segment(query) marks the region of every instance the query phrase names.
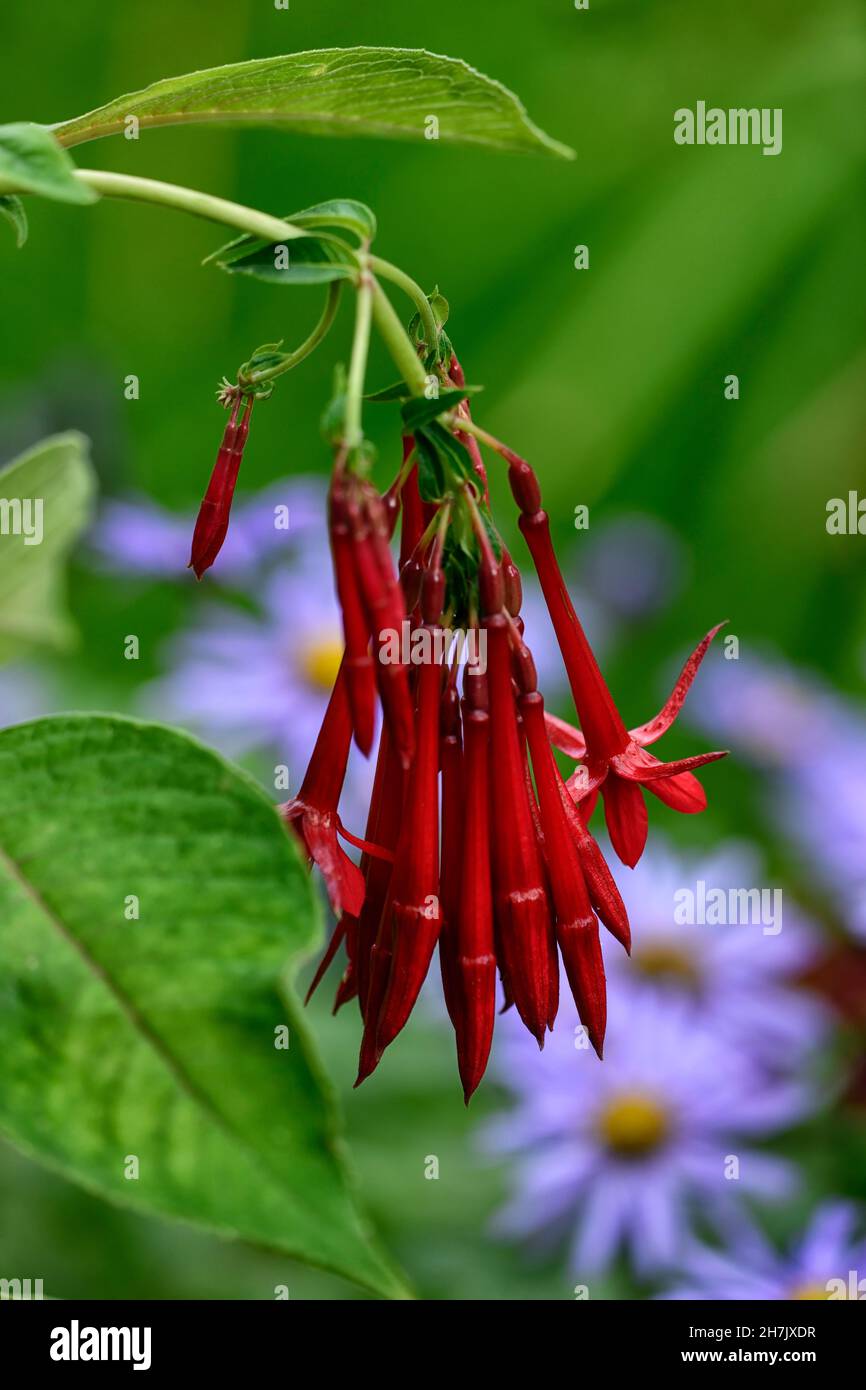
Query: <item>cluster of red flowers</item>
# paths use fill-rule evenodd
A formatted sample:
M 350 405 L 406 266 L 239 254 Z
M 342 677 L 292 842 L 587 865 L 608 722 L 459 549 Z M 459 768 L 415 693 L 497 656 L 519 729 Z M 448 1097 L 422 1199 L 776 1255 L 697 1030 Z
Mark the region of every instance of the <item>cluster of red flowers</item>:
M 644 787 L 677 811 L 697 812 L 707 803 L 693 770 L 724 755 L 713 751 L 666 765 L 645 751 L 674 721 L 715 628 L 690 657 L 667 704 L 652 721 L 629 732 L 619 715 L 573 607 L 556 558 L 536 476 L 526 462 L 501 445 L 524 536 L 535 565 L 573 692 L 580 730 L 546 714 L 520 616 L 521 576 L 490 519 L 485 475 L 475 439 L 459 427 L 469 410 L 462 406 L 453 418 L 454 433 L 468 448 L 475 475 L 435 499 L 422 496 L 414 438 L 404 437 L 403 468 L 384 496 L 337 458 L 330 494 L 330 536 L 346 643 L 343 661 L 303 785 L 283 813 L 324 878 L 338 922 L 309 992 L 315 988 L 342 945 L 347 958 L 334 1009 L 357 996 L 363 1023 L 358 1082 L 368 1076 L 409 1018 L 438 944 L 445 998 L 455 1031 L 460 1074 L 467 1101 L 484 1074 L 492 1041 L 498 970 L 507 1007 L 512 1004 L 541 1046 L 557 1015 L 560 955 L 583 1027 L 600 1057 L 607 1020 L 599 921 L 629 951 L 629 923 L 619 892 L 588 823 L 600 792 L 612 847 L 628 866 L 637 863 L 648 835 Z M 376 690 L 384 712 L 372 796 L 363 840 L 343 828 L 337 811 L 352 738 L 365 754 L 373 750 Z M 431 639 L 419 664 L 394 655 L 393 636 L 407 625 L 413 637 L 459 628 L 477 640 L 444 656 L 448 645 Z M 568 781 L 561 775 L 552 746 L 580 763 Z M 359 866 L 342 849 L 340 836 L 362 850 Z M 400 519 L 399 573 L 389 543 Z M 455 360 L 448 380 L 463 381 Z

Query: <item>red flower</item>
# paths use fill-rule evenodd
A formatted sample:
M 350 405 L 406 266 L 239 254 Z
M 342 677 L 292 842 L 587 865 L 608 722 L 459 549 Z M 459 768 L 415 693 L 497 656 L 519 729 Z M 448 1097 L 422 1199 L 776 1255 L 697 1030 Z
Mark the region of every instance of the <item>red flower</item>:
M 282 815 L 298 837 L 309 860 L 316 863 L 324 879 L 333 909 L 338 914 L 344 910 L 355 917 L 360 914 L 364 899 L 364 881 L 360 871 L 338 843 L 339 818 L 337 808 L 345 776 L 351 737 L 351 723 L 344 671 L 342 667 L 330 699 L 312 757 L 297 797 L 281 808 Z
M 570 599 L 552 545 L 547 514 L 541 509 L 540 489 L 529 465 L 512 453 L 508 472 L 513 494 L 521 510 L 519 525 L 532 555 L 563 658 L 583 734 L 569 728 L 570 748 L 581 747 L 586 766 L 585 776 L 571 779 L 571 789 L 580 799 L 591 797 L 590 810 L 599 789 L 604 799 L 605 816 L 613 847 L 622 861 L 633 868 L 641 856 L 647 839 L 648 817 L 640 787 L 645 786 L 673 809 L 691 813 L 704 809 L 707 800 L 692 770 L 726 756 L 725 751 L 715 751 L 664 764 L 646 752 L 644 746 L 662 735 L 675 718 L 704 653 L 718 627 L 709 634 L 688 663 L 668 704 L 650 723 L 629 733 L 616 707 Z
M 244 402 L 238 396 L 227 423 L 215 465 L 196 520 L 189 564 L 198 579 L 214 563 L 226 537 L 235 487 L 248 433 L 253 401 L 251 397 Z
M 453 435 L 469 448 L 457 473 L 447 450 L 439 460 L 445 489 L 422 449 L 423 474 L 414 461 L 412 438 L 404 437 L 401 472 L 383 497 L 338 454 L 330 501 L 331 542 L 346 639 L 344 662 L 301 792 L 284 812 L 325 877 L 338 920 L 311 986 L 311 994 L 342 945 L 347 957 L 334 1008 L 357 996 L 363 1024 L 356 1086 L 370 1075 L 409 1019 L 438 943 L 445 1002 L 455 1032 L 459 1073 L 467 1103 L 487 1068 L 495 1020 L 497 970 L 505 999 L 541 1045 L 556 1020 L 561 959 L 582 1022 L 600 1058 L 606 1025 L 606 987 L 599 922 L 629 951 L 630 929 L 622 898 L 587 821 L 600 790 L 614 849 L 629 864 L 637 862 L 647 834 L 642 785 L 680 811 L 702 810 L 706 799 L 691 770 L 722 755 L 714 752 L 664 765 L 645 751 L 672 723 L 716 628 L 692 655 L 663 711 L 644 727 L 625 729 L 564 587 L 534 473 L 523 460 L 496 444 L 509 461 L 511 483 L 569 676 L 582 729 L 546 715 L 532 656 L 522 634 L 520 573 L 493 524 L 468 406 L 452 418 Z M 372 748 L 376 691 L 385 713 L 364 840 L 357 840 L 341 826 L 337 808 L 352 736 L 366 752 Z M 448 625 L 464 631 L 470 647 L 460 684 L 461 649 L 451 660 L 439 643 Z M 559 771 L 551 744 L 584 764 L 566 783 Z M 400 579 L 394 572 L 389 541 L 400 517 Z M 363 850 L 357 869 L 338 842 L 339 833 Z M 463 383 L 456 359 L 444 381 Z M 397 632 L 399 658 L 384 642 Z

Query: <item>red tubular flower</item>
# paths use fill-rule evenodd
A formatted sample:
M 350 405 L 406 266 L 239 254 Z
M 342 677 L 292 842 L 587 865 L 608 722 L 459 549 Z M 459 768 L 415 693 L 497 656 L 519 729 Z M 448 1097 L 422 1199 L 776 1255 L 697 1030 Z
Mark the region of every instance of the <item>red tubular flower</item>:
M 591 905 L 571 827 L 560 795 L 558 774 L 545 730 L 543 697 L 536 691 L 520 696 L 520 703 L 531 754 L 537 789 L 551 893 L 554 905 L 556 938 L 579 1015 L 594 1048 L 601 1058 L 606 1022 L 606 1001 L 605 978 L 597 924 Z
M 490 863 L 489 713 L 484 709 L 471 707 L 464 698 L 465 780 L 466 790 L 462 852 L 459 868 L 459 894 L 456 910 L 456 947 L 452 986 L 455 995 L 452 1016 L 455 1028 L 459 1072 L 467 1105 L 482 1078 L 489 1058 L 495 1019 L 496 967 Z
M 408 768 L 414 746 L 414 723 L 407 668 L 399 661 L 392 660 L 385 646 L 391 633 L 399 639 L 405 614 L 402 592 L 392 564 L 388 543 L 389 533 L 380 500 L 372 489 L 366 488 L 359 497 L 350 497 L 347 504 L 353 563 L 353 571 L 357 586 L 355 601 L 360 600 L 368 643 L 372 639 L 375 658 L 373 666 L 384 715 L 404 764 Z
M 253 401 L 250 397 L 244 405 L 239 397 L 235 404 L 225 428 L 222 441 L 206 492 L 201 504 L 195 525 L 188 567 L 193 569 L 198 580 L 215 561 L 227 534 L 233 497 L 240 466 L 249 431 L 249 424 Z M 244 413 L 238 418 L 241 409 Z
M 500 613 L 483 620 L 487 643 L 491 731 L 491 847 L 497 951 L 504 982 L 525 1024 L 542 1047 L 549 1016 L 550 994 L 548 941 L 550 913 L 545 880 L 526 783 L 513 693 L 507 621 Z
M 405 780 L 405 772 L 386 726 L 382 731 L 371 807 L 367 825 L 367 838 L 393 854 L 396 850 L 402 820 Z M 392 864 L 382 858 L 370 858 L 366 866 L 365 879 L 365 896 L 357 927 L 357 958 L 358 996 L 362 1019 L 366 1017 L 374 949 L 391 879 Z
M 367 756 L 372 748 L 375 726 L 375 684 L 373 662 L 370 652 L 370 634 L 357 576 L 346 483 L 342 476 L 334 478 L 329 498 L 330 535 L 336 590 L 342 614 L 345 644 L 344 667 L 347 692 L 355 741 L 362 752 Z
M 335 914 L 344 911 L 357 916 L 361 911 L 364 895 L 364 883 L 360 871 L 338 843 L 338 803 L 346 772 L 352 729 L 344 669 L 340 669 L 306 774 L 297 797 L 281 808 L 282 815 L 297 835 L 309 859 L 315 863 L 322 874 Z
M 463 797 L 471 794 L 473 772 L 467 765 L 465 788 L 463 772 L 463 751 L 461 741 L 460 701 L 453 678 L 456 674 L 456 667 L 443 692 L 441 717 L 440 760 L 442 779 L 442 835 L 441 880 L 442 924 L 439 942 L 439 951 L 444 997 L 451 1020 L 456 1029 L 460 1010 L 458 987 L 458 940 L 457 925 L 459 908 L 464 826 Z
M 392 962 L 387 987 L 376 1025 L 377 1049 L 381 1052 L 391 1043 L 406 1023 L 428 971 L 441 928 L 442 910 L 440 898 L 438 773 L 439 769 L 439 715 L 442 667 L 434 661 L 420 667 L 418 705 L 418 748 L 410 771 L 403 831 L 398 845 L 390 891 L 393 928 Z
M 520 527 L 532 555 L 563 658 L 585 741 L 587 779 L 579 788 L 585 796 L 600 788 L 605 804 L 605 816 L 614 849 L 625 864 L 634 867 L 644 849 L 648 826 L 647 813 L 641 790 L 642 784 L 676 809 L 694 811 L 702 809 L 691 771 L 726 755 L 721 750 L 665 764 L 649 755 L 625 726 L 614 703 L 570 599 L 552 545 L 547 514 L 541 509 L 538 483 L 528 463 L 509 454 L 509 477 L 516 502 L 521 509 Z M 675 716 L 678 704 L 667 723 L 652 737 L 659 737 Z M 654 729 L 662 715 L 637 733 Z

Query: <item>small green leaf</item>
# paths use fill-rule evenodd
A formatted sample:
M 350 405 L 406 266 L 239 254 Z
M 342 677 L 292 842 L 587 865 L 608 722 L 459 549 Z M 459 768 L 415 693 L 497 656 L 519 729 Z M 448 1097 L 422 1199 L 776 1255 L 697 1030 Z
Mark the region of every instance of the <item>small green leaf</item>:
M 375 214 L 367 205 L 352 199 L 334 199 L 294 214 L 285 220 L 290 221 L 297 226 L 305 228 L 340 228 L 352 231 L 362 240 L 371 241 L 376 237 L 377 225 Z
M 471 458 L 465 446 L 435 419 L 431 419 L 426 423 L 413 429 L 419 460 L 419 483 L 422 499 L 426 501 L 438 501 L 454 482 L 478 481 Z
M 376 392 L 365 395 L 363 399 L 371 403 L 384 403 L 396 401 L 407 401 L 412 398 L 410 391 L 405 381 L 402 379 Z
M 474 144 L 492 148 L 573 158 L 573 152 L 537 128 L 513 93 L 460 60 L 413 49 L 358 47 L 309 51 L 239 63 L 165 79 L 54 128 L 62 143 L 69 146 L 122 131 L 129 116 L 135 116 L 142 127 L 209 122 L 281 125 L 309 134 L 345 136 L 363 135 L 422 140 L 429 138 L 430 120 L 436 119 L 438 141 Z
M 322 228 L 342 228 L 355 232 L 361 240 L 372 241 L 376 233 L 376 220 L 372 210 L 356 200 L 340 199 L 327 202 L 291 215 L 283 220 L 295 227 L 311 229 Z M 215 263 L 224 269 L 231 269 L 237 262 L 276 246 L 276 243 L 270 243 L 247 234 L 242 234 L 215 251 L 203 261 L 204 265 Z M 292 243 L 291 253 L 297 255 L 300 239 Z M 339 252 L 339 242 L 335 241 L 331 245 Z
M 338 1273 L 382 1295 L 400 1297 L 405 1288 L 358 1213 L 336 1124 L 333 1098 L 288 976 L 320 939 L 318 900 L 293 842 L 271 803 L 249 777 L 182 733 L 120 717 L 70 715 L 13 727 L 0 733 L 0 1049 L 0 1129 L 19 1148 L 109 1201 L 257 1243 Z
M 88 441 L 79 434 L 69 433 L 44 441 L 0 472 L 0 660 L 6 660 L 32 645 L 64 649 L 74 643 L 75 630 L 64 611 L 64 558 L 89 520 L 95 489 L 95 479 L 88 455 Z
M 13 226 L 16 236 L 16 244 L 19 249 L 26 243 L 28 235 L 28 223 L 26 213 L 20 199 L 13 195 L 0 196 L 0 215 Z
M 452 389 L 441 391 L 437 397 L 413 396 L 402 406 L 401 413 L 406 433 L 410 433 L 434 420 L 443 413 L 455 408 L 465 399 L 480 388 L 467 387 L 460 389 Z
M 29 192 L 67 203 L 87 204 L 96 201 L 99 195 L 75 177 L 75 164 L 48 128 L 31 123 L 16 123 L 0 126 L 0 194 Z
M 341 246 L 338 242 L 314 237 L 302 237 L 285 243 L 269 243 L 259 240 L 239 239 L 207 259 L 229 273 L 245 275 L 267 282 L 290 285 L 324 283 L 352 277 L 357 273 L 357 265 L 349 248 Z

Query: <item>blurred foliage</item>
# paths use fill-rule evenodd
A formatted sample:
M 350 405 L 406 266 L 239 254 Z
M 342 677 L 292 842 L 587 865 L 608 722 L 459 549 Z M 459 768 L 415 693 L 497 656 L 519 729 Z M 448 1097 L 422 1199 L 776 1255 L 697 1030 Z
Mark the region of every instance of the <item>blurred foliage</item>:
M 458 55 L 514 89 L 542 127 L 578 150 L 574 165 L 460 149 L 204 128 L 146 132 L 137 144 L 118 138 L 76 150 L 80 163 L 185 182 L 277 213 L 339 196 L 367 201 L 379 219 L 378 251 L 450 300 L 449 329 L 470 380 L 486 386 L 475 414 L 536 463 L 560 542 L 574 541 L 574 506 L 590 503 L 592 528 L 626 511 L 646 510 L 671 524 L 684 544 L 689 573 L 675 603 L 617 645 L 608 672 L 629 724 L 650 716 L 676 658 L 716 620 L 727 616 L 744 647 L 768 644 L 862 697 L 866 632 L 862 538 L 827 536 L 826 500 L 865 486 L 861 446 L 866 418 L 862 248 L 866 231 L 862 105 L 866 36 L 858 0 L 794 7 L 782 0 L 733 0 L 713 8 L 679 0 L 594 0 L 580 13 L 567 1 L 352 5 L 343 0 L 294 0 L 286 12 L 260 0 L 212 0 L 206 12 L 186 0 L 150 0 L 148 7 L 50 3 L 5 14 L 1 121 L 64 119 L 167 74 L 296 49 L 358 43 L 421 46 Z M 319 290 L 273 288 L 198 266 L 226 238 L 205 224 L 117 202 L 84 209 L 30 202 L 31 241 L 18 253 L 7 228 L 0 243 L 5 329 L 0 354 L 3 460 L 59 427 L 91 435 L 104 493 L 138 488 L 179 509 L 193 509 L 202 492 L 222 424 L 212 392 L 264 340 L 301 341 L 319 314 Z M 447 1032 L 420 1019 L 361 1093 L 351 1093 L 357 1019 L 327 1020 L 320 1004 L 312 1022 L 341 1088 L 363 1187 L 393 1250 L 427 1296 L 450 1298 L 570 1298 L 572 1284 L 558 1257 L 535 1261 L 493 1241 L 485 1224 L 501 1190 L 501 1173 L 478 1154 L 475 1128 L 497 1097 L 490 1081 L 465 1114 Z M 4 1151 L 0 1157 L 2 1272 L 41 1277 L 58 1296 L 271 1297 L 274 1284 L 287 1282 L 293 1296 L 355 1297 L 349 1286 L 271 1258 L 114 1211 Z M 61 667 L 67 706 L 125 707 L 137 684 L 158 669 L 158 646 L 190 609 L 180 587 L 107 582 L 81 568 L 73 583 L 73 608 L 86 640 L 75 662 Z M 242 481 L 252 490 L 287 472 L 326 471 L 317 404 L 328 400 L 335 353 L 348 353 L 349 318 L 345 311 L 326 348 L 285 381 L 259 414 Z M 701 99 L 720 106 L 782 106 L 785 148 L 773 159 L 754 148 L 679 148 L 672 141 L 673 110 Z M 688 821 L 651 806 L 650 820 L 699 845 L 732 831 L 760 836 L 773 868 L 800 876 L 761 820 L 749 770 L 730 764 L 713 769 L 710 814 Z M 839 1118 L 803 1137 L 810 1191 L 866 1192 L 862 1123 Z M 396 460 L 397 406 L 367 412 L 386 477 Z M 664 757 L 695 751 L 687 730 L 666 739 Z M 391 381 L 394 369 L 377 350 L 370 389 Z M 122 661 L 123 635 L 140 636 L 142 661 Z M 620 1273 L 593 1295 L 638 1293 Z M 123 379 L 132 372 L 141 380 L 140 400 L 124 400 Z M 439 1155 L 441 1180 L 424 1181 L 424 1157 Z M 574 246 L 590 246 L 590 269 L 574 270 Z M 738 373 L 740 400 L 724 400 L 723 380 Z M 494 504 L 512 514 L 501 478 L 494 481 Z

